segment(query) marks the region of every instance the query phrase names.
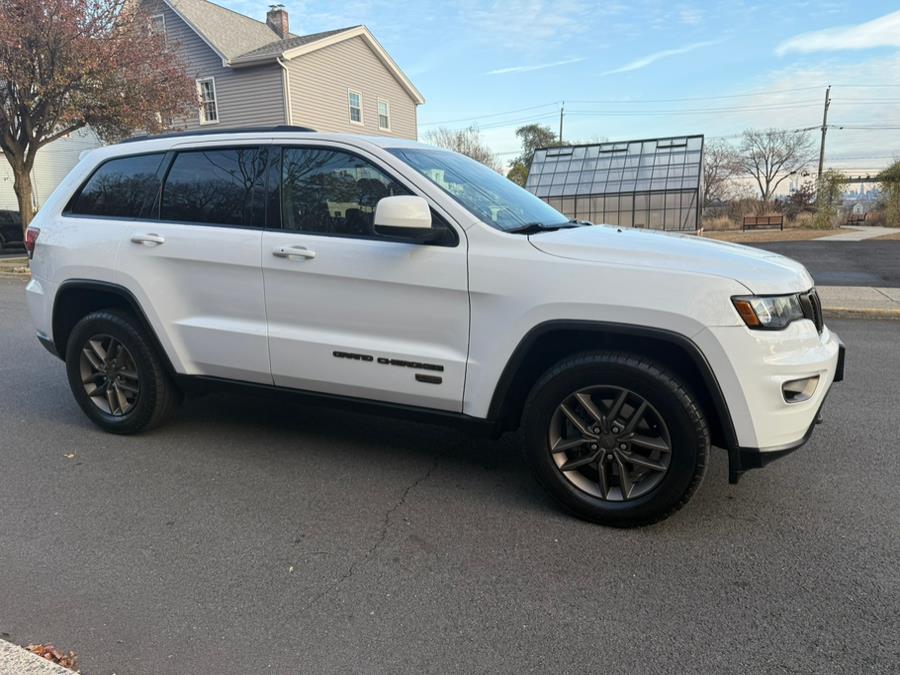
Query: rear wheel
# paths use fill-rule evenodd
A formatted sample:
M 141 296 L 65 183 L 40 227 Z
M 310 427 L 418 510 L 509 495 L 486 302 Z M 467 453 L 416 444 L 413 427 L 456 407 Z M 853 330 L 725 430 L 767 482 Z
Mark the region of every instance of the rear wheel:
M 665 518 L 686 504 L 704 477 L 710 435 L 699 405 L 689 390 L 661 365 L 634 355 L 615 352 L 593 352 L 571 357 L 551 368 L 536 384 L 525 407 L 526 457 L 537 478 L 559 502 L 580 517 L 602 524 L 625 527 L 649 524 Z
M 118 310 L 101 310 L 87 315 L 74 327 L 67 343 L 66 362 L 69 383 L 75 399 L 88 417 L 106 431 L 123 434 L 133 433 L 156 426 L 172 415 L 180 399 L 180 395 L 164 368 L 160 358 L 144 328 L 131 314 Z

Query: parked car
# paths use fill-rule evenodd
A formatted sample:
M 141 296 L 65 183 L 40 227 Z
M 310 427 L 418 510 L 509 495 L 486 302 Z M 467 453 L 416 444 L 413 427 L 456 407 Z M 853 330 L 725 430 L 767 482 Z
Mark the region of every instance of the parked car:
M 0 251 L 5 251 L 12 248 L 21 248 L 23 245 L 23 233 L 20 215 L 17 211 L 5 210 L 0 210 Z
M 730 480 L 798 448 L 810 437 L 831 384 L 842 379 L 844 347 L 824 323 L 813 280 L 801 264 L 768 252 L 709 240 L 574 222 L 500 175 L 459 154 L 396 138 L 369 138 L 277 128 L 268 130 L 178 134 L 105 147 L 90 152 L 53 193 L 27 232 L 32 277 L 26 292 L 39 341 L 64 360 L 74 398 L 92 422 L 111 433 L 132 434 L 161 423 L 174 412 L 183 391 L 234 383 L 299 394 L 305 400 L 458 425 L 493 435 L 520 429 L 524 455 L 538 479 L 562 504 L 580 517 L 619 527 L 646 524 L 664 518 L 685 504 L 703 480 L 711 444 L 727 449 Z

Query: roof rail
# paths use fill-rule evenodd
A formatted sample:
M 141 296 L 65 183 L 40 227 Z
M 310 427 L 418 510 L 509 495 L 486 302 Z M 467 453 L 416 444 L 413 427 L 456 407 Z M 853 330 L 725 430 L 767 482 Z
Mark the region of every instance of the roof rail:
M 133 136 L 123 140 L 119 143 L 127 143 L 148 140 L 194 136 L 212 135 L 216 135 L 236 133 L 258 133 L 295 132 L 316 132 L 312 128 L 290 125 L 279 125 L 270 127 L 243 127 L 186 131 L 174 132 L 155 135 L 151 135 L 147 134 L 143 135 Z

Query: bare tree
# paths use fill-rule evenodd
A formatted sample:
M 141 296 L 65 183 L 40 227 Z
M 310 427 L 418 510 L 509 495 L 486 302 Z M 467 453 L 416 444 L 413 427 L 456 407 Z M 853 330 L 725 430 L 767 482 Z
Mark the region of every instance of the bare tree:
M 443 127 L 429 131 L 425 135 L 426 142 L 436 146 L 458 152 L 478 161 L 499 173 L 501 167 L 496 157 L 481 137 L 480 131 L 475 124 L 467 128 L 455 130 Z
M 703 162 L 703 206 L 707 205 L 714 201 L 725 199 L 729 191 L 729 184 L 732 178 L 742 171 L 737 150 L 730 144 L 723 140 L 715 140 L 705 144 Z
M 196 109 L 198 102 L 195 84 L 163 36 L 150 30 L 148 14 L 131 0 L 1 0 L 0 5 L 0 148 L 12 169 L 23 229 L 33 217 L 31 173 L 38 150 L 47 144 L 88 125 L 103 139 L 115 139 L 139 129 L 155 133 L 165 127 L 172 119 Z
M 743 134 L 739 157 L 740 168 L 756 181 L 763 204 L 769 202 L 780 184 L 794 174 L 801 172 L 813 159 L 813 144 L 807 133 L 786 130 L 771 129 L 762 131 L 746 130 Z

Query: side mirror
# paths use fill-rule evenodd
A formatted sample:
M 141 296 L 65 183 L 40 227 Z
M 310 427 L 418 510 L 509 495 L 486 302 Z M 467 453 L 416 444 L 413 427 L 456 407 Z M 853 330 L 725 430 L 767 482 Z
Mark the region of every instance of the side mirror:
M 431 240 L 438 234 L 432 227 L 431 210 L 426 200 L 418 196 L 392 196 L 380 199 L 377 203 L 374 218 L 374 229 L 377 234 L 401 240 L 423 243 Z

